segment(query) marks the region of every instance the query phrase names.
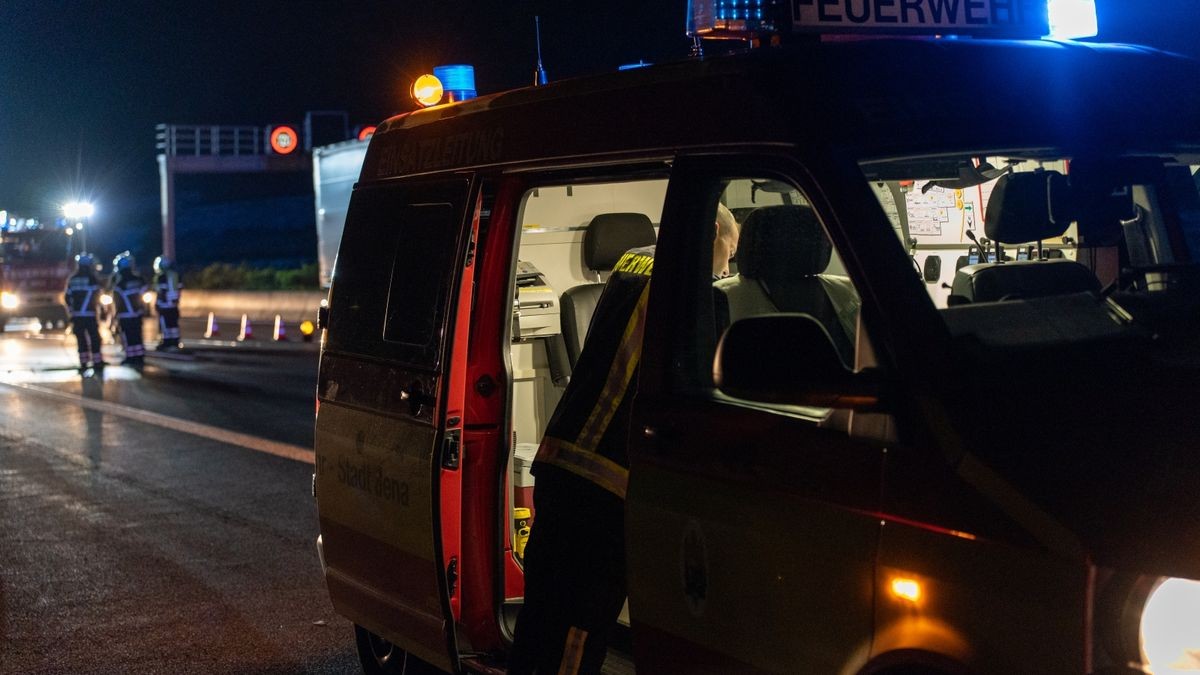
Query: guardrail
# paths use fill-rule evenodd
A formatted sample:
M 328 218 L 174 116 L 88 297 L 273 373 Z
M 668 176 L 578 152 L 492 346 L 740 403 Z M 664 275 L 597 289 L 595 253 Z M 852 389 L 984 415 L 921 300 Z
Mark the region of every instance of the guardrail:
M 182 317 L 193 318 L 204 318 L 210 312 L 222 318 L 239 317 L 244 314 L 258 322 L 270 320 L 276 315 L 280 315 L 285 321 L 298 322 L 305 320 L 315 320 L 320 303 L 326 296 L 326 291 L 217 291 L 184 289 L 181 296 L 180 309 Z

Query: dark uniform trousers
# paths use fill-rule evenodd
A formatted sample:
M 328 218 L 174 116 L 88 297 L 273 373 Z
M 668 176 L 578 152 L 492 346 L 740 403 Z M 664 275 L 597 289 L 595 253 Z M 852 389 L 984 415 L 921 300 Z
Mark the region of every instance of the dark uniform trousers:
M 81 368 L 89 366 L 89 362 L 94 366 L 102 364 L 101 341 L 97 317 L 93 316 L 71 316 L 72 331 L 76 339 L 79 358 Z
M 180 343 L 180 331 L 179 327 L 180 311 L 178 305 L 182 288 L 177 273 L 172 270 L 165 270 L 156 274 L 153 280 L 156 295 L 155 308 L 159 319 L 160 341 L 160 348 L 169 347 L 178 347 Z
M 144 357 L 145 351 L 143 340 L 143 333 L 142 317 L 118 318 L 126 359 L 140 359 Z
M 627 593 L 624 536 L 624 495 L 628 477 L 627 442 L 632 395 L 636 382 L 654 247 L 627 252 L 615 266 L 591 320 L 587 341 L 572 373 L 571 380 L 548 425 L 533 466 L 535 517 L 525 553 L 525 597 L 518 619 L 508 671 L 509 675 L 566 675 L 599 673 L 605 658 L 608 642 Z
M 159 324 L 162 346 L 178 346 L 180 342 L 180 331 L 179 326 L 180 312 L 177 306 L 169 307 L 157 306 L 156 310 L 159 317 Z
M 142 363 L 145 353 L 143 341 L 143 301 L 142 296 L 146 289 L 144 281 L 138 275 L 118 275 L 111 284 L 118 321 L 126 359 L 136 365 Z
M 599 673 L 612 631 L 626 596 L 623 501 L 618 497 L 569 471 L 546 465 L 539 472 L 533 498 L 537 517 L 525 549 L 525 603 L 519 615 L 508 675 L 575 673 Z

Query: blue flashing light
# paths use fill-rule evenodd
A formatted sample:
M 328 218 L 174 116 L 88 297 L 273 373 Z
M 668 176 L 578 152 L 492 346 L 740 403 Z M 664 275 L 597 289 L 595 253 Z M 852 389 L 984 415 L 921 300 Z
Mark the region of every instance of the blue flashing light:
M 618 66 L 618 70 L 621 71 L 631 70 L 648 66 L 653 65 L 642 60 L 638 60 L 640 61 L 636 63 L 625 64 Z
M 474 69 L 472 65 L 460 64 L 435 66 L 432 73 L 442 82 L 444 90 L 450 97 L 451 101 L 461 101 L 471 99 L 476 97 Z
M 1098 36 L 1098 19 L 1095 0 L 1048 0 L 1048 13 L 1050 32 L 1048 37 L 1056 39 L 1074 39 Z

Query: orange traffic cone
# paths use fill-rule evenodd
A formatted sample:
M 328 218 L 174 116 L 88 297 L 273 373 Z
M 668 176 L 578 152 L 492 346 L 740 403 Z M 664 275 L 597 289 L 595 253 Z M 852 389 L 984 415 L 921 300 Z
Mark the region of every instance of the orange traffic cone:
M 209 339 L 219 337 L 220 329 L 215 316 L 213 312 L 209 312 L 208 315 L 206 329 L 204 335 L 204 337 Z
M 246 314 L 243 314 L 241 320 L 240 333 L 239 331 L 238 341 L 242 341 L 254 339 L 252 325 Z
M 278 341 L 287 341 L 286 327 L 280 315 L 277 314 L 274 319 L 273 340 Z

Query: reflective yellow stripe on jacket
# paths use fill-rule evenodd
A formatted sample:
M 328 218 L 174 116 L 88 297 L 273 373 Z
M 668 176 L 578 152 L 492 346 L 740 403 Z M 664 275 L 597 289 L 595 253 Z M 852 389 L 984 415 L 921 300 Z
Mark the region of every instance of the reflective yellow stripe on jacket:
M 560 439 L 546 437 L 541 444 L 535 460 L 562 468 L 575 474 L 624 499 L 626 494 L 628 479 L 628 469 L 590 450 Z
M 600 454 L 597 450 L 625 396 L 639 365 L 650 283 L 646 283 L 640 291 L 635 305 L 620 337 L 619 345 L 608 368 L 603 385 L 585 421 L 572 441 L 547 434 L 539 448 L 535 461 L 554 465 L 576 474 L 624 499 L 628 480 L 628 468 Z M 614 268 L 614 273 L 631 274 L 648 277 L 652 270 L 654 260 L 652 256 L 632 251 L 623 255 Z

